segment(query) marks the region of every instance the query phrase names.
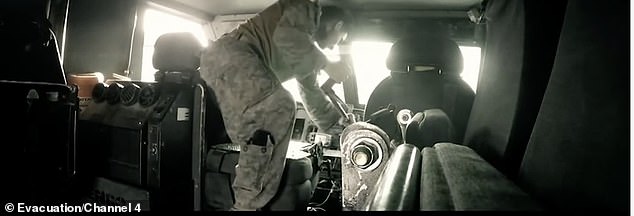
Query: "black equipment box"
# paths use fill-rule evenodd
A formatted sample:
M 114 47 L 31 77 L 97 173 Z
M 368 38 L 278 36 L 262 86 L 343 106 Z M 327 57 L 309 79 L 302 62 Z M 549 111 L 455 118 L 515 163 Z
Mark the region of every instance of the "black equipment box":
M 150 202 L 149 209 L 192 210 L 195 199 L 192 195 L 197 185 L 192 179 L 192 174 L 196 172 L 192 149 L 196 152 L 203 151 L 204 145 L 202 128 L 204 116 L 204 85 L 188 83 L 163 83 L 128 81 L 120 81 L 108 84 L 98 84 L 93 91 L 93 100 L 80 115 L 79 128 L 79 143 L 83 146 L 82 153 L 93 171 L 92 175 L 123 183 L 149 192 Z
M 71 199 L 72 190 L 72 183 L 76 175 L 76 157 L 75 132 L 78 107 L 77 87 L 60 84 L 34 82 L 0 81 L 0 92 L 3 102 L 0 110 L 3 114 L 3 121 L 4 126 L 0 131 L 2 142 L 3 173 L 7 176 L 2 186 L 2 196 L 12 202 L 23 200 L 38 201 L 51 200 L 64 200 Z

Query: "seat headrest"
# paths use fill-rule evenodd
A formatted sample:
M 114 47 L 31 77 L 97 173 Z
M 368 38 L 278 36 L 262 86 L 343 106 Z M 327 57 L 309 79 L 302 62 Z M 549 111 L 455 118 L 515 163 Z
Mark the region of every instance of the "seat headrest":
M 156 41 L 152 62 L 155 69 L 162 71 L 194 71 L 198 69 L 200 64 L 200 53 L 202 49 L 200 42 L 196 39 L 194 35 L 188 32 L 178 32 L 174 33 L 167 33 L 160 36 Z
M 386 62 L 386 66 L 392 71 L 398 71 L 403 72 L 407 71 L 408 66 L 434 66 L 442 71 L 442 74 L 461 74 L 463 67 L 463 58 L 460 50 L 457 44 L 452 40 L 445 37 L 430 35 L 419 35 L 417 36 L 412 36 L 400 39 L 393 44 L 389 52 Z

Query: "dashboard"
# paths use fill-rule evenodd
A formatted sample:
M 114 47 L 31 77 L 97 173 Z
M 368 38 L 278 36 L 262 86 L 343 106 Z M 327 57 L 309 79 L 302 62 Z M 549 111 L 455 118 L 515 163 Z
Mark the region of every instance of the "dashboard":
M 291 137 L 291 141 L 304 142 L 311 143 L 314 139 L 314 133 L 318 131 L 318 127 L 310 118 L 303 105 L 299 102 L 297 102 L 295 120 Z

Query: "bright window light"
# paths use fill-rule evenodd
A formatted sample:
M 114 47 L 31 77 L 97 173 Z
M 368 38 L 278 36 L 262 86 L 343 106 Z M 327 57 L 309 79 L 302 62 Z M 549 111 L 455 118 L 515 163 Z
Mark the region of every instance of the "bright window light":
M 285 89 L 289 91 L 295 100 L 299 102 L 302 102 L 298 87 L 298 83 L 295 79 L 291 79 L 287 81 L 282 83 L 282 85 Z M 345 101 L 343 90 L 343 85 L 341 84 L 337 84 L 332 87 L 335 94 L 343 100 Z M 324 72 L 322 71 L 317 77 L 317 82 L 318 82 L 320 86 L 328 79 L 328 75 Z
M 166 33 L 175 32 L 190 32 L 200 41 L 202 45 L 206 47 L 208 43 L 207 39 L 203 31 L 203 28 L 201 23 L 194 21 L 168 13 L 153 9 L 149 9 L 145 11 L 144 20 L 144 39 L 142 65 L 142 74 L 141 81 L 154 81 L 154 74 L 156 71 L 152 64 L 152 58 L 154 50 L 154 45 L 159 36 Z
M 351 43 L 351 52 L 354 70 L 357 81 L 359 104 L 366 104 L 373 90 L 385 77 L 389 76 L 390 72 L 386 65 L 386 60 L 390 49 L 393 43 L 386 42 L 356 41 Z
M 351 54 L 357 82 L 359 104 L 366 104 L 372 92 L 382 80 L 389 76 L 390 72 L 386 65 L 387 56 L 392 45 L 392 42 L 362 41 L 354 41 L 351 45 Z M 477 88 L 480 61 L 481 47 L 459 46 L 462 54 L 464 67 L 460 76 L 475 92 Z M 296 101 L 301 101 L 296 79 L 291 79 L 281 84 L 293 95 Z M 338 46 L 331 50 L 322 50 L 331 61 L 339 61 L 338 50 Z M 343 86 L 339 84 L 333 87 L 338 96 L 343 99 Z M 329 77 L 322 71 L 318 77 L 318 83 L 323 84 Z
M 480 67 L 481 51 L 481 47 L 463 46 L 459 46 L 460 49 L 463 56 L 463 70 L 460 75 L 465 82 L 476 92 L 479 74 Z
M 290 80 L 283 82 L 282 85 L 285 89 L 289 91 L 295 100 L 301 102 L 301 97 L 299 92 L 298 85 L 296 79 L 290 79 Z M 329 61 L 340 61 L 339 51 L 339 47 L 334 45 L 333 49 L 329 49 L 321 50 Z M 333 90 L 335 94 L 345 101 L 343 90 L 343 84 L 337 84 L 333 86 Z M 320 86 L 328 79 L 328 75 L 322 71 L 317 75 L 317 80 Z

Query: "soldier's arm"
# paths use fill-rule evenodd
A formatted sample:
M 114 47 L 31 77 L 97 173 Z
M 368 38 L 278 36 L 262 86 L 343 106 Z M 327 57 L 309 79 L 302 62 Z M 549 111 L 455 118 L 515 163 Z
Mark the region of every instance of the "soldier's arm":
M 299 92 L 305 108 L 309 116 L 313 121 L 318 126 L 320 130 L 325 131 L 329 129 L 336 124 L 341 117 L 336 111 L 334 105 L 328 100 L 323 92 L 320 88 L 318 83 L 316 79 L 316 74 L 314 73 L 309 75 L 302 79 L 297 79 L 298 83 Z
M 283 8 L 283 14 L 279 21 L 273 36 L 273 42 L 281 55 L 283 61 L 287 66 L 288 69 L 294 73 L 296 78 L 301 79 L 309 75 L 318 71 L 326 65 L 328 61 L 324 54 L 315 46 L 314 42 L 313 35 L 317 29 L 320 14 L 321 10 L 318 4 L 305 0 L 280 0 Z

